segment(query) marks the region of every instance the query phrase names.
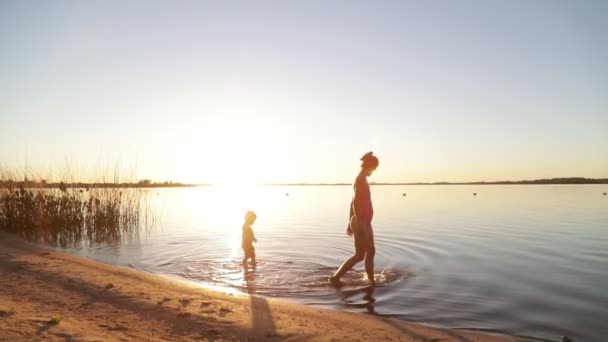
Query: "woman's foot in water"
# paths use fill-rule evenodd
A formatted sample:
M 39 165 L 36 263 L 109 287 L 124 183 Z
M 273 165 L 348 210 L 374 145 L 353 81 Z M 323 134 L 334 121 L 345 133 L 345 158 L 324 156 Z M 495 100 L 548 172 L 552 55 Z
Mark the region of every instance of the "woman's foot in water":
M 344 285 L 345 283 L 340 280 L 340 278 L 334 275 L 335 276 L 330 276 L 329 279 L 330 284 L 335 287 L 340 287 Z

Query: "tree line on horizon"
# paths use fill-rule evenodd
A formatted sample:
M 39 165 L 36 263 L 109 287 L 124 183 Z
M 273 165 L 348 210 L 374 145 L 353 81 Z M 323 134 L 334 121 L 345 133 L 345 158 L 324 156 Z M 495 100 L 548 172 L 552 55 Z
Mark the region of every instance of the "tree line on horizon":
M 406 183 L 372 183 L 377 185 L 388 184 L 417 185 L 512 185 L 510 184 L 517 185 L 552 184 L 608 184 L 608 178 L 595 178 L 573 177 L 564 177 L 560 178 L 539 179 L 533 180 L 509 181 L 487 181 L 465 182 L 428 182 Z
M 8 189 L 31 188 L 66 189 L 80 188 L 87 190 L 93 188 L 149 188 L 172 187 L 189 187 L 203 185 L 205 184 L 186 184 L 172 181 L 156 182 L 148 179 L 144 179 L 137 182 L 62 182 L 49 182 L 45 180 L 36 181 L 26 179 L 19 181 L 8 179 L 10 180 L 0 180 L 0 188 Z
M 24 180 L 0 180 L 0 188 L 7 189 L 34 188 L 63 189 L 71 189 L 78 188 L 87 190 L 93 188 L 150 188 L 207 186 L 210 184 L 193 184 L 169 181 L 157 182 L 147 179 L 143 179 L 137 182 L 48 182 L 45 180 L 36 181 L 25 178 Z M 498 181 L 458 182 L 420 182 L 400 183 L 370 182 L 371 185 L 519 185 L 568 184 L 608 184 L 608 178 L 563 177 L 565 178 L 557 178 L 515 181 Z M 350 185 L 350 183 L 278 183 L 265 185 L 292 185 L 296 186 L 317 185 Z

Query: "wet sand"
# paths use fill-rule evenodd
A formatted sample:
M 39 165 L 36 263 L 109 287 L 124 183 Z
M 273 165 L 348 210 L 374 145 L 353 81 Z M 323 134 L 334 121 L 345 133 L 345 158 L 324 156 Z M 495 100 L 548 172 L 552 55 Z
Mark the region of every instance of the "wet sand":
M 332 311 L 249 295 L 223 293 L 176 280 L 136 270 L 104 264 L 54 251 L 27 243 L 10 235 L 0 232 L 0 341 L 191 341 L 429 341 L 490 342 L 523 341 L 517 338 L 479 334 L 465 331 L 437 328 L 369 315 Z

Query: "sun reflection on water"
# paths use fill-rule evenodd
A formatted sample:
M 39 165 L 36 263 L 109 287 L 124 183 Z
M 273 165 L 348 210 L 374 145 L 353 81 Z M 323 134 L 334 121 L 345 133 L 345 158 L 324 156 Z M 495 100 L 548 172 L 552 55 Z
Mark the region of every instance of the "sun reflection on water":
M 256 235 L 266 229 L 265 224 L 270 216 L 276 215 L 276 211 L 280 211 L 280 201 L 284 199 L 275 191 L 268 191 L 264 186 L 248 185 L 219 185 L 193 188 L 183 192 L 180 196 L 170 200 L 179 200 L 179 203 L 171 203 L 172 207 L 179 207 L 179 221 L 185 219 L 201 227 L 201 233 L 208 234 L 213 234 L 218 243 L 226 243 L 231 252 L 226 257 L 226 261 L 233 260 L 241 256 L 241 228 L 244 221 L 244 215 L 246 211 L 251 210 L 257 214 L 258 218 L 253 228 Z

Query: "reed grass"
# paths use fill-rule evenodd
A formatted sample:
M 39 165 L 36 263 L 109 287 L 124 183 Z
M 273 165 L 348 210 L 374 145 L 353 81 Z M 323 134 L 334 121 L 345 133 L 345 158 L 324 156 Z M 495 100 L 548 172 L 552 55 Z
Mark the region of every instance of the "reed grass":
M 37 241 L 64 248 L 70 248 L 106 244 L 118 244 L 127 240 L 138 239 L 142 231 L 147 231 L 155 221 L 146 199 L 146 193 L 140 188 L 72 188 L 64 185 L 58 188 L 47 188 L 40 186 L 36 188 L 25 188 L 28 183 L 26 176 L 23 183 L 12 182 L 9 184 L 20 184 L 18 188 L 9 188 L 0 189 L 0 229 L 32 241 Z

